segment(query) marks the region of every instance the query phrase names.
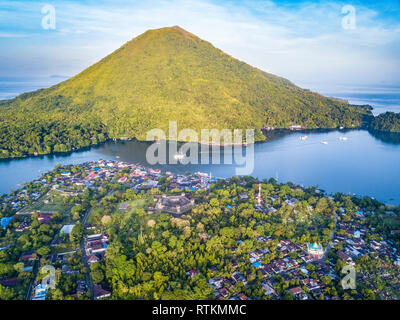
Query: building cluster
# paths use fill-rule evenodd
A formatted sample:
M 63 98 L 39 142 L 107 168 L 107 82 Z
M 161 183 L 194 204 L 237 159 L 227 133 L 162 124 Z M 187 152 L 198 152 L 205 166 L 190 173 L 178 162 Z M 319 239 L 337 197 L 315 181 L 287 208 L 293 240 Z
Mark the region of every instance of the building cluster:
M 108 237 L 104 234 L 96 234 L 87 236 L 84 242 L 84 247 L 86 255 L 85 258 L 88 266 L 100 261 L 105 257 L 105 253 L 108 246 Z M 77 275 L 81 274 L 81 268 L 71 267 L 69 263 L 69 258 L 77 251 L 75 251 L 53 254 L 49 257 L 50 265 L 55 266 L 60 269 L 62 274 L 69 276 Z M 45 300 L 51 284 L 43 281 L 33 283 L 33 287 L 31 299 L 34 300 Z M 85 296 L 89 290 L 90 283 L 85 280 L 76 280 L 76 293 L 71 296 L 76 299 L 82 296 Z M 99 300 L 110 296 L 111 293 L 103 289 L 101 285 L 94 285 L 92 290 L 94 299 Z M 27 252 L 20 258 L 22 259 L 29 260 L 36 259 L 35 252 Z
M 282 299 L 277 290 L 280 282 L 279 278 L 296 285 L 290 286 L 286 289 L 297 299 L 302 300 L 313 299 L 322 295 L 327 300 L 336 300 L 340 299 L 338 295 L 332 295 L 323 290 L 326 286 L 323 278 L 330 277 L 331 281 L 339 280 L 344 276 L 335 272 L 335 261 L 328 258 L 328 252 L 332 250 L 337 253 L 337 258 L 343 261 L 345 265 L 355 265 L 356 260 L 364 255 L 377 254 L 380 258 L 392 260 L 400 268 L 400 256 L 391 240 L 385 240 L 375 232 L 374 228 L 369 228 L 361 221 L 366 218 L 362 211 L 357 211 L 357 218 L 345 219 L 346 213 L 344 209 L 340 207 L 340 211 L 335 220 L 337 220 L 336 226 L 331 238 L 331 244 L 325 248 L 320 243 L 309 243 L 305 245 L 294 244 L 289 240 L 281 240 L 276 247 L 278 254 L 272 261 L 263 257 L 269 253 L 268 243 L 272 241 L 271 237 L 257 237 L 258 241 L 263 244 L 257 249 L 249 253 L 249 261 L 263 276 L 262 286 L 265 291 L 265 295 L 272 299 Z M 209 282 L 215 291 L 215 297 L 220 300 L 237 299 L 239 293 L 232 289 L 235 283 L 242 282 L 245 287 L 248 283 L 247 276 L 239 271 L 237 262 L 231 262 L 237 270 L 232 274 L 230 279 L 222 278 L 211 278 Z M 392 289 L 398 292 L 400 288 L 400 279 L 397 272 L 390 273 L 384 268 L 379 270 L 380 278 L 388 281 L 388 283 L 393 283 Z M 262 203 L 260 189 L 255 198 L 257 202 L 255 209 L 266 214 L 276 210 L 272 205 Z M 358 275 L 363 282 L 372 283 L 371 275 L 363 272 Z M 286 205 L 293 206 L 298 202 L 296 198 L 285 199 Z M 247 199 L 247 193 L 240 193 L 239 200 Z M 375 293 L 385 297 L 385 292 L 378 292 L 375 288 Z M 271 197 L 271 202 L 278 201 L 277 197 Z M 228 210 L 233 210 L 230 205 Z M 388 293 L 387 298 L 392 298 Z M 236 248 L 232 248 L 233 253 Z
M 85 241 L 85 245 L 86 261 L 89 267 L 95 263 L 100 263 L 105 257 L 108 246 L 109 240 L 107 234 L 93 234 L 95 235 L 90 235 L 86 237 Z M 104 299 L 110 297 L 111 293 L 103 288 L 101 284 L 94 284 L 93 287 L 93 298 L 96 300 Z
M 71 197 L 80 195 L 75 186 L 82 186 L 86 188 L 103 186 L 114 179 L 118 176 L 118 182 L 138 191 L 158 188 L 160 185 L 159 181 L 163 176 L 169 180 L 169 189 L 175 189 L 195 191 L 196 190 L 208 189 L 211 183 L 217 180 L 210 175 L 202 173 L 197 173 L 193 175 L 186 175 L 176 174 L 169 172 L 162 174 L 159 169 L 146 168 L 140 165 L 124 163 L 119 161 L 103 160 L 79 165 L 84 170 L 74 172 L 66 171 L 56 175 L 50 182 L 44 178 L 34 180 L 31 184 L 39 184 L 42 188 L 33 192 L 29 192 L 26 185 L 19 190 L 8 195 L 3 195 L 0 199 L 0 206 L 8 206 L 17 213 L 24 214 L 23 209 L 31 203 L 37 201 L 45 195 L 49 190 L 57 190 L 58 194 L 65 197 Z M 31 211 L 29 214 L 35 213 Z
M 194 190 L 204 189 L 208 188 L 213 179 L 208 175 L 202 173 L 198 173 L 194 175 L 182 175 L 169 172 L 162 174 L 161 170 L 148 168 L 140 165 L 127 163 L 118 161 L 104 160 L 98 160 L 100 161 L 88 163 L 81 165 L 85 170 L 85 175 L 80 172 L 74 173 L 66 172 L 56 179 L 65 187 L 76 185 L 80 185 L 86 187 L 93 187 L 98 180 L 103 183 L 111 181 L 118 175 L 118 183 L 125 184 L 129 187 L 138 191 L 152 189 L 159 187 L 159 181 L 161 177 L 167 178 L 171 182 L 169 186 L 171 189 Z
M 8 195 L 4 194 L 2 198 L 0 198 L 0 206 L 4 206 L 6 205 L 12 209 L 13 210 L 17 211 L 21 209 L 27 205 L 31 201 L 37 201 L 40 197 L 44 196 L 42 195 L 44 194 L 38 191 L 32 191 L 30 192 L 24 187 L 19 190 L 15 192 L 13 192 Z
M 333 269 L 320 261 L 313 250 L 320 249 L 319 255 L 323 250 L 322 246 L 317 244 L 301 245 L 297 245 L 288 240 L 283 240 L 278 243 L 277 248 L 278 252 L 280 253 L 278 257 L 267 263 L 263 261 L 265 255 L 271 252 L 263 246 L 273 240 L 269 237 L 264 237 L 260 236 L 257 239 L 261 245 L 260 248 L 250 252 L 248 258 L 253 267 L 260 271 L 263 277 L 262 287 L 265 291 L 265 295 L 272 299 L 282 299 L 275 288 L 279 283 L 275 276 L 281 276 L 285 281 L 296 280 L 302 285 L 288 288 L 288 291 L 294 295 L 296 299 L 306 300 L 312 298 L 312 293 L 317 295 L 321 294 L 321 290 L 324 286 L 320 278 L 328 274 L 335 277 Z M 232 265 L 236 270 L 232 274 L 230 279 L 218 277 L 209 279 L 209 284 L 215 289 L 215 296 L 217 300 L 235 300 L 243 298 L 243 294 L 239 293 L 234 290 L 234 284 L 241 282 L 245 288 L 248 283 L 247 275 L 240 272 L 238 262 L 232 258 Z M 314 266 L 317 279 L 311 278 L 311 272 L 306 268 L 311 262 Z M 326 297 L 329 299 L 335 299 L 338 297 Z M 238 240 L 238 245 L 242 242 Z M 233 251 L 237 248 L 232 248 Z
M 100 262 L 105 256 L 106 251 L 108 247 L 108 236 L 104 234 L 94 234 L 96 235 L 91 235 L 87 236 L 85 243 L 85 248 L 87 259 L 88 264 L 91 265 L 97 262 Z
M 154 211 L 164 212 L 169 213 L 176 216 L 179 216 L 190 211 L 194 207 L 195 203 L 195 199 L 190 199 L 190 195 L 187 196 L 184 192 L 179 196 L 169 196 L 164 195 L 157 197 L 155 197 L 156 203 Z
M 37 261 L 38 257 L 37 252 L 35 251 L 28 251 L 22 253 L 19 259 L 19 262 L 23 264 L 22 270 L 19 271 L 21 271 L 31 273 L 34 271 L 35 262 Z M 20 280 L 16 277 L 12 277 L 10 278 L 0 279 L 0 285 L 4 286 L 5 287 L 15 287 L 19 285 L 20 284 Z M 0 250 L 1 251 L 9 249 L 12 246 L 9 246 L 5 247 L 1 247 Z
M 190 175 L 175 174 L 170 172 L 163 173 L 158 169 L 146 168 L 140 165 L 108 160 L 101 160 L 97 161 L 81 164 L 78 170 L 72 170 L 72 166 L 64 167 L 62 172 L 56 171 L 33 181 L 29 185 L 23 186 L 18 190 L 0 198 L 0 206 L 12 209 L 13 215 L 0 218 L 0 228 L 9 229 L 17 233 L 23 233 L 30 230 L 32 221 L 30 216 L 35 213 L 39 213 L 38 219 L 40 224 L 52 224 L 52 212 L 45 212 L 37 206 L 32 210 L 32 204 L 39 203 L 44 206 L 51 204 L 50 194 L 63 197 L 78 197 L 82 189 L 104 187 L 108 182 L 115 181 L 139 192 L 157 188 L 164 182 L 168 180 L 168 188 L 183 190 L 181 192 L 207 189 L 214 180 L 210 175 L 201 173 Z M 84 242 L 84 249 L 88 266 L 100 261 L 104 258 L 108 243 L 107 235 L 101 234 L 87 236 Z M 180 215 L 191 209 L 195 201 L 189 196 L 184 195 L 173 197 L 161 196 L 156 204 L 155 210 Z M 79 275 L 80 270 L 71 268 L 68 263 L 68 257 L 76 251 L 60 253 L 50 255 L 51 264 L 58 266 L 65 275 Z M 74 224 L 65 224 L 51 242 L 52 252 L 60 252 L 60 247 L 64 242 L 64 238 L 70 234 L 74 228 Z M 46 283 L 32 281 L 31 298 L 35 300 L 44 300 L 49 290 Z M 33 265 L 37 260 L 37 252 L 26 252 L 20 259 L 25 262 L 25 269 L 33 271 Z M 95 300 L 107 297 L 111 294 L 99 285 L 91 287 Z M 89 284 L 84 280 L 78 280 L 76 296 L 81 295 L 88 290 Z M 1 279 L 3 285 L 11 286 L 18 284 L 18 279 Z M 0 251 L 9 249 L 10 245 L 6 243 L 0 243 Z M 121 210 L 128 209 L 129 204 L 121 204 Z M 18 222 L 15 228 L 12 220 L 18 216 Z M 161 183 L 160 178 L 164 178 Z
M 337 229 L 333 241 L 333 247 L 338 249 L 337 252 L 338 258 L 350 265 L 354 266 L 358 258 L 368 255 L 378 257 L 387 261 L 393 261 L 398 270 L 393 273 L 387 272 L 390 267 L 389 263 L 380 270 L 376 270 L 379 274 L 379 278 L 387 283 L 392 283 L 392 288 L 384 287 L 383 292 L 379 292 L 377 288 L 371 288 L 375 294 L 382 296 L 389 296 L 384 292 L 389 289 L 396 291 L 400 291 L 400 278 L 398 274 L 400 266 L 400 252 L 395 248 L 393 240 L 385 239 L 377 233 L 374 228 L 369 228 L 361 223 L 365 218 L 365 212 L 358 210 L 356 219 L 345 219 L 346 215 L 345 209 L 341 208 L 339 215 L 341 221 L 337 225 Z M 362 270 L 358 275 L 359 279 L 366 283 L 371 283 L 373 275 Z

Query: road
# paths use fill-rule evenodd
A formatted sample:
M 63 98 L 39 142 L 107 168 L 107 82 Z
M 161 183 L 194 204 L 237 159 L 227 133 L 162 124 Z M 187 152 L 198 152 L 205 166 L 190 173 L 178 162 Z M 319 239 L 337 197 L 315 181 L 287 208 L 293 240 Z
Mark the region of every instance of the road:
M 333 242 L 335 234 L 335 230 L 337 226 L 337 214 L 335 214 L 335 216 L 334 220 L 335 226 L 332 231 L 331 236 L 331 244 L 330 242 L 326 248 L 323 259 L 321 260 L 325 261 L 329 252 L 331 248 L 331 246 Z
M 90 268 L 87 261 L 88 256 L 87 258 L 85 247 L 85 236 L 84 232 L 83 232 L 80 246 L 82 251 L 83 257 L 83 262 L 88 271 L 87 270 L 86 277 L 86 283 L 87 283 L 90 294 L 90 299 L 94 301 L 93 286 L 90 273 Z M 83 226 L 86 224 L 89 217 L 93 209 L 93 207 L 86 212 L 82 220 L 82 224 Z M 106 194 L 106 196 L 107 196 L 111 195 L 114 191 L 113 190 Z
M 89 217 L 93 209 L 94 208 L 90 208 L 86 213 L 82 220 L 82 225 L 85 225 L 86 224 Z
M 80 245 L 81 251 L 82 249 L 83 258 L 83 262 L 88 271 L 87 270 L 86 277 L 86 284 L 87 282 L 89 293 L 90 291 L 91 300 L 94 300 L 93 289 L 92 281 L 91 279 L 89 266 L 87 262 L 87 257 L 85 247 L 85 236 L 83 232 Z M 31 300 L 32 296 L 33 286 L 35 282 L 39 268 L 39 261 L 35 261 L 35 264 L 33 270 L 34 276 L 29 285 L 25 300 Z M 94 208 L 90 208 L 85 214 L 81 222 L 83 226 L 86 224 L 89 217 L 93 209 Z M 113 193 L 115 191 L 111 191 L 105 196 L 107 196 Z
M 32 280 L 30 281 L 28 289 L 25 300 L 31 300 L 32 297 L 33 285 L 36 279 L 39 267 L 38 268 L 39 263 L 38 260 L 35 260 L 33 269 L 33 273 L 34 275 Z
M 93 287 L 91 278 L 90 273 L 90 268 L 87 261 L 87 257 L 85 247 L 85 234 L 83 231 L 80 245 L 82 252 L 83 256 L 83 262 L 85 266 L 87 269 L 86 277 L 86 281 L 90 295 L 90 299 L 92 300 L 94 299 L 93 292 Z M 94 208 L 90 208 L 86 213 L 83 219 L 82 220 L 82 224 L 84 227 L 86 223 L 93 209 Z

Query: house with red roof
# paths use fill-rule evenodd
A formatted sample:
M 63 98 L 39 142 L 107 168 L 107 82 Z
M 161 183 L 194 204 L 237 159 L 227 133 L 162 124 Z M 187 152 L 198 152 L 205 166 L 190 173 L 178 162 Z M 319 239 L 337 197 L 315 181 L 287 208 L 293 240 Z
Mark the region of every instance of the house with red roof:
M 348 255 L 345 253 L 341 251 L 338 251 L 337 254 L 340 259 L 348 263 L 352 263 L 352 258 Z
M 22 261 L 24 260 L 33 261 L 37 259 L 37 252 L 35 251 L 28 251 L 30 252 L 26 252 L 22 253 L 20 260 Z
M 0 285 L 2 285 L 4 287 L 13 287 L 17 286 L 19 282 L 17 277 L 15 277 L 11 278 L 2 280 L 0 280 Z
M 186 273 L 186 274 L 193 278 L 194 276 L 199 275 L 199 271 L 197 270 L 191 270 Z
M 95 300 L 98 300 L 107 298 L 111 296 L 111 293 L 109 291 L 102 289 L 104 288 L 100 285 L 94 285 L 93 290 L 93 292 Z
M 93 255 L 90 255 L 87 261 L 89 266 L 100 261 L 100 260 L 97 256 L 92 254 Z
M 290 288 L 289 292 L 294 295 L 296 296 L 297 295 L 303 292 L 302 288 L 300 287 L 296 287 L 291 289 Z

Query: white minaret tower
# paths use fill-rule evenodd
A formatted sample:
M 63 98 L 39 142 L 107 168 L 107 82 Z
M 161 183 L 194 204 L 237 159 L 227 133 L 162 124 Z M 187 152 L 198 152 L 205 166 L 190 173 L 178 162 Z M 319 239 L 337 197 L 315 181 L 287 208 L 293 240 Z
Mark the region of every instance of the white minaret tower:
M 261 188 L 262 186 L 260 182 L 259 186 L 258 201 L 258 205 L 261 206 L 262 201 Z

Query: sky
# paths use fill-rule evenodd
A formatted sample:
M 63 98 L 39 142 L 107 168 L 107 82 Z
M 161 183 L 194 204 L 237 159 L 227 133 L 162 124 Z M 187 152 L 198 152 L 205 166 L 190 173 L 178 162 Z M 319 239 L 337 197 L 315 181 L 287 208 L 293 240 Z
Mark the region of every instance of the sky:
M 360 1 L 332 1 L 212 0 L 128 0 L 40 1 L 0 1 L 0 77 L 13 78 L 73 76 L 115 50 L 128 41 L 149 29 L 178 25 L 214 45 L 234 57 L 261 69 L 289 79 L 300 86 L 318 91 L 327 91 L 326 87 L 355 86 L 369 86 L 400 87 L 400 0 Z

